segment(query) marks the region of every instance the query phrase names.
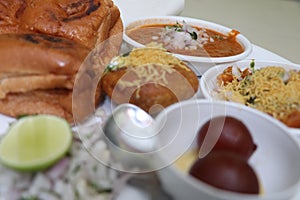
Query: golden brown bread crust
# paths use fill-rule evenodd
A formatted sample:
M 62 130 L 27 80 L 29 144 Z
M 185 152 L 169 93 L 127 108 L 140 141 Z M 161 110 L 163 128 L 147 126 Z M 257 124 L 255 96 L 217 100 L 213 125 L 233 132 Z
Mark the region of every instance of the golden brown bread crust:
M 52 114 L 66 118 L 69 122 L 73 122 L 73 107 L 75 107 L 77 120 L 87 117 L 101 101 L 102 95 L 100 84 L 97 82 L 107 63 L 118 54 L 122 40 L 123 26 L 118 9 L 111 0 L 20 0 L 12 1 L 0 0 L 0 59 L 2 63 L 0 67 L 0 113 L 14 117 L 21 115 L 42 114 Z M 91 65 L 90 69 L 83 73 L 93 81 L 93 88 L 78 88 L 74 97 L 74 82 L 83 62 Z M 82 96 L 94 107 L 87 114 L 84 104 L 73 105 L 77 95 Z M 18 83 L 23 85 L 18 87 Z
M 69 123 L 74 123 L 73 108 L 73 91 L 65 89 L 51 89 L 47 90 L 36 90 L 24 93 L 16 93 L 8 94 L 5 99 L 0 99 L 0 113 L 13 117 L 19 117 L 25 115 L 46 114 L 50 114 L 58 116 L 66 119 Z M 101 102 L 102 98 L 102 94 L 100 85 L 96 89 L 94 96 L 85 97 L 96 106 Z M 89 116 L 93 110 L 86 112 L 86 108 L 83 106 L 77 108 L 76 113 L 76 121 L 82 120 Z
M 15 1 L 0 0 L 0 34 L 7 33 L 14 33 L 19 31 L 20 20 L 21 14 L 22 14 L 24 9 L 26 6 L 25 0 L 13 0 Z
M 72 89 L 76 75 L 82 63 L 89 52 L 88 48 L 84 46 L 67 39 L 41 34 L 0 34 L 0 56 L 1 60 L 0 71 L 0 99 L 5 98 L 5 95 L 11 93 L 23 93 L 39 89 L 53 89 L 57 88 Z
M 125 103 L 131 103 L 136 105 L 140 107 L 146 111 L 155 114 L 155 111 L 151 110 L 153 106 L 158 105 L 164 108 L 176 102 L 180 101 L 185 100 L 194 96 L 198 89 L 198 85 L 199 83 L 197 77 L 193 71 L 177 66 L 172 67 L 172 73 L 166 73 L 166 79 L 169 84 L 158 84 L 151 80 L 145 80 L 140 86 L 124 87 L 121 82 L 135 82 L 135 80 L 139 79 L 135 74 L 131 72 L 130 68 L 121 68 L 115 71 L 110 71 L 104 74 L 101 80 L 102 87 L 105 92 L 112 100 L 118 104 Z M 159 73 L 164 73 L 165 69 L 163 68 L 159 70 Z M 137 66 L 140 67 L 145 67 L 143 66 Z
M 72 89 L 73 87 L 73 80 L 69 77 L 70 76 L 49 74 L 50 75 L 34 75 L 18 76 L 18 75 L 10 77 L 0 79 L 0 99 L 1 99 L 5 98 L 7 94 L 12 93 L 22 93 L 29 92 L 34 90 L 43 89 L 48 89 L 59 88 Z
M 87 117 L 90 113 L 94 112 L 98 103 L 104 96 L 101 85 L 100 79 L 107 65 L 111 60 L 114 57 L 119 53 L 120 47 L 123 37 L 121 30 L 123 30 L 123 24 L 120 18 L 119 18 L 111 29 L 108 39 L 101 43 L 95 48 L 90 53 L 88 57 L 85 61 L 77 74 L 77 75 L 73 90 L 73 118 L 76 123 L 81 121 Z M 90 98 L 94 96 L 96 97 L 94 101 Z M 100 99 L 96 100 L 100 97 Z
M 0 112 L 6 115 L 13 117 L 17 117 L 25 115 L 44 114 L 52 114 L 66 119 L 71 122 L 72 120 L 72 115 L 67 105 L 71 102 L 71 96 L 72 90 L 67 91 L 61 90 L 37 90 L 25 93 L 18 93 L 10 94 L 4 99 L 0 101 Z
M 0 58 L 1 62 L 0 69 L 0 73 L 7 72 L 21 74 L 48 74 L 50 73 L 64 75 L 75 75 L 77 72 L 81 64 L 89 52 L 88 48 L 72 41 L 61 37 L 55 37 L 50 35 L 29 33 L 31 34 L 0 34 Z
M 120 15 L 119 9 L 109 0 L 27 0 L 19 0 L 11 2 L 7 2 L 6 0 L 0 0 L 0 33 L 26 33 L 31 32 L 63 37 L 75 41 L 92 49 L 98 44 L 104 41 L 109 35 L 110 31 L 119 19 Z

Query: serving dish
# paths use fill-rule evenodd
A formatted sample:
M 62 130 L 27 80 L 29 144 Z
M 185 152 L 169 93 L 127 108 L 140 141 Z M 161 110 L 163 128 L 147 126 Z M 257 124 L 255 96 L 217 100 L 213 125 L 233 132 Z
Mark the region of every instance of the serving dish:
M 242 70 L 247 69 L 245 68 L 249 69 L 252 62 L 254 65 L 254 70 L 257 70 L 265 68 L 268 66 L 279 66 L 285 69 L 286 71 L 291 70 L 295 70 L 299 71 L 300 70 L 300 66 L 296 64 L 281 62 L 270 61 L 264 60 L 252 60 L 248 59 L 250 60 L 245 60 L 229 64 L 224 64 L 218 65 L 204 73 L 200 81 L 200 86 L 201 92 L 205 98 L 215 100 L 226 100 L 218 94 L 220 94 L 220 87 L 218 83 L 217 77 L 226 69 L 230 66 L 233 66 L 233 70 L 235 68 L 239 68 Z M 295 128 L 290 128 L 291 132 L 300 134 L 299 133 L 299 129 Z M 233 99 L 231 100 L 228 101 L 238 101 Z M 283 77 L 284 80 L 284 78 L 288 79 L 288 75 L 287 77 Z
M 233 31 L 232 29 L 215 23 L 202 20 L 179 16 L 154 16 L 150 17 L 138 18 L 125 24 L 124 36 L 123 37 L 125 42 L 131 47 L 140 47 L 144 46 L 144 45 L 134 40 L 126 34 L 130 30 L 143 26 L 156 25 L 161 25 L 172 24 L 181 23 L 179 24 L 185 23 L 189 26 L 198 27 L 215 31 L 222 34 L 227 35 Z M 249 55 L 252 50 L 252 46 L 249 40 L 243 35 L 240 33 L 236 35 L 236 40 L 244 49 L 242 52 L 235 55 L 229 56 L 219 57 L 199 56 L 195 56 L 176 54 L 183 59 L 189 61 L 199 69 L 201 73 L 207 70 L 208 68 L 217 63 L 232 62 L 243 59 Z
M 119 193 L 116 198 L 117 199 L 126 199 L 130 197 L 135 198 L 139 198 L 144 197 L 143 200 L 149 199 L 149 197 L 153 191 L 152 189 L 158 188 L 159 190 L 162 186 L 158 184 L 153 185 L 150 180 L 149 183 L 152 187 L 151 189 L 145 188 L 141 189 L 140 186 L 129 185 L 127 184 L 123 185 L 122 189 L 119 188 L 120 195 Z M 277 62 L 281 62 L 289 63 L 289 61 L 283 58 L 276 54 L 262 48 L 258 46 L 254 45 L 253 52 L 247 57 L 252 58 L 258 58 L 272 60 Z M 9 124 L 16 120 L 7 116 L 3 115 L 0 114 L 0 135 L 5 134 L 6 131 L 9 126 Z M 111 104 L 110 102 L 105 102 L 105 103 L 100 110 L 100 114 L 99 118 L 106 118 L 104 117 L 111 113 L 110 112 L 112 108 L 111 107 L 110 108 Z M 123 44 L 122 48 L 124 48 L 122 52 L 128 52 L 129 50 L 127 46 L 128 45 Z M 9 169 L 4 172 L 8 175 L 12 173 Z M 163 195 L 162 194 L 162 198 L 164 198 L 168 199 L 168 197 Z M 85 154 L 89 157 L 91 155 L 89 154 Z M 147 183 L 148 179 L 144 179 Z M 290 130 L 291 133 L 293 133 L 293 130 Z M 89 143 L 89 140 L 84 142 Z M 298 198 L 292 198 L 296 200 Z M 198 98 L 204 98 L 202 97 L 204 96 L 200 97 Z M 92 156 L 91 159 L 93 160 Z M 82 150 L 85 151 L 87 150 Z
M 129 186 L 125 185 L 124 190 L 121 191 L 119 196 L 117 199 L 131 198 L 135 199 L 135 197 L 140 199 L 142 196 L 146 197 L 143 199 L 149 199 L 149 194 L 153 191 L 146 188 L 141 189 L 140 187 L 135 188 L 134 186 Z M 287 60 L 271 52 L 259 47 L 254 45 L 254 51 L 247 57 L 252 58 L 263 58 L 275 60 L 283 62 L 288 62 Z M 10 123 L 11 123 L 16 120 L 7 116 L 3 115 L 0 114 L 0 135 L 5 133 L 7 128 L 8 128 Z M 101 115 L 102 116 L 98 117 L 103 119 L 106 115 L 110 113 L 111 105 L 110 103 L 102 105 L 103 109 L 101 107 L 100 111 Z M 83 154 L 82 153 L 83 157 L 86 156 L 87 160 L 91 160 L 95 161 L 85 149 L 81 149 Z M 15 174 L 9 170 L 5 170 L 5 174 L 15 176 Z M 23 179 L 27 183 L 26 181 L 28 180 L 28 176 L 24 176 L 22 177 L 18 177 Z M 153 188 L 159 188 L 162 186 L 158 185 L 153 185 Z M 129 50 L 126 45 L 124 52 L 126 52 Z M 75 147 L 78 148 L 78 142 Z M 145 193 L 145 195 L 142 195 L 142 193 Z M 138 195 L 134 194 L 138 193 Z M 102 169 L 105 170 L 105 168 Z M 41 177 L 40 174 L 39 177 Z M 105 111 L 102 110 L 104 109 Z M 147 183 L 147 178 L 146 181 Z
M 179 14 L 182 8 L 183 0 L 174 1 L 174 0 L 163 1 L 151 0 L 144 1 L 133 0 L 129 2 L 134 2 L 133 4 L 126 2 L 122 0 L 113 0 L 119 5 L 121 5 L 121 12 L 123 19 L 127 20 L 136 18 L 138 16 L 152 15 Z M 145 188 L 141 189 L 131 188 L 129 189 L 125 188 L 125 191 L 120 193 L 120 197 L 116 199 L 149 199 L 149 195 L 136 195 L 136 193 L 140 194 L 145 192 L 146 194 L 149 190 Z M 266 56 L 272 59 L 277 60 L 281 60 L 280 56 L 277 55 L 262 48 L 255 46 L 257 47 L 253 53 L 253 57 L 261 57 L 265 58 Z M 10 123 L 16 119 L 14 119 L 0 114 L 0 134 L 5 132 Z M 89 154 L 84 154 L 86 158 L 90 156 Z M 26 179 L 27 177 L 23 175 L 22 179 Z M 161 6 L 157 7 L 158 3 Z M 154 9 L 148 9 L 150 8 L 156 8 Z M 10 171 L 6 172 L 10 174 Z M 158 184 L 156 187 L 160 187 Z
M 164 117 L 164 126 L 160 133 L 163 134 L 174 131 L 172 123 L 174 120 L 180 122 L 180 129 L 176 129 L 177 135 L 196 136 L 200 127 L 209 119 L 216 116 L 232 116 L 242 121 L 248 128 L 257 146 L 257 148 L 254 153 L 250 158 L 249 162 L 256 172 L 259 178 L 263 191 L 260 195 L 243 195 L 222 190 L 213 187 L 192 177 L 186 172 L 179 170 L 175 164 L 158 171 L 164 189 L 173 195 L 174 199 L 194 199 L 233 200 L 237 199 L 254 200 L 259 200 L 266 199 L 271 200 L 276 199 L 280 200 L 289 199 L 294 195 L 299 187 L 300 174 L 296 166 L 300 165 L 299 154 L 299 145 L 293 136 L 290 135 L 287 129 L 283 124 L 279 123 L 273 118 L 258 111 L 241 105 L 236 103 L 220 101 L 200 100 L 194 101 L 184 102 L 180 104 L 173 105 L 164 110 L 164 116 L 157 116 L 156 120 L 159 122 Z M 162 153 L 162 159 L 169 163 L 169 156 Z M 177 146 L 183 145 L 183 141 L 177 140 Z M 193 149 L 193 144 L 187 148 Z

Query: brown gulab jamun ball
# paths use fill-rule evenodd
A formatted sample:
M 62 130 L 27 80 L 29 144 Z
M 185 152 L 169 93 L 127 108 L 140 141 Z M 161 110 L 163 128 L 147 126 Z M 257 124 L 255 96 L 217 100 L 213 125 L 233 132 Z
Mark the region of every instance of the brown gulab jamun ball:
M 204 182 L 220 189 L 226 190 L 234 192 L 252 194 L 259 194 L 259 182 L 255 172 L 245 159 L 241 158 L 240 156 L 228 151 L 215 151 L 210 153 L 206 156 L 194 162 L 189 172 L 192 176 Z
M 206 122 L 199 130 L 197 140 L 199 150 L 205 142 L 210 145 L 214 145 L 211 151 L 218 150 L 222 150 L 231 151 L 241 156 L 245 159 L 248 160 L 252 154 L 253 154 L 257 147 L 253 140 L 253 139 L 248 129 L 245 124 L 241 121 L 233 117 L 227 116 L 219 116 L 211 119 Z M 215 138 L 218 136 L 220 138 Z

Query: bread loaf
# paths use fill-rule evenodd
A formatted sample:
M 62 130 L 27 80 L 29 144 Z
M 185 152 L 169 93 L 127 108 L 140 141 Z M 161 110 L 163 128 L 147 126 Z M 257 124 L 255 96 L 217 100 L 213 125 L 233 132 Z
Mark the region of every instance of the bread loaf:
M 122 39 L 123 26 L 118 9 L 111 0 L 18 0 L 10 2 L 4 0 L 0 0 L 0 59 L 1 63 L 0 68 L 0 113 L 14 117 L 31 114 L 53 114 L 66 118 L 69 122 L 73 122 L 73 107 L 77 107 L 76 113 L 80 113 L 80 119 L 85 117 L 94 110 L 88 109 L 89 113 L 81 111 L 82 107 L 78 110 L 78 106 L 73 106 L 73 94 L 76 78 L 85 77 L 87 81 L 95 82 L 111 58 L 118 54 Z M 81 81 L 77 81 L 85 86 L 76 85 L 76 95 L 80 95 L 80 91 L 86 94 L 86 90 L 93 90 L 92 96 L 85 95 L 86 101 L 90 101 L 95 106 L 100 102 L 102 94 L 100 84 L 94 83 L 94 89 L 86 87 L 92 84 Z

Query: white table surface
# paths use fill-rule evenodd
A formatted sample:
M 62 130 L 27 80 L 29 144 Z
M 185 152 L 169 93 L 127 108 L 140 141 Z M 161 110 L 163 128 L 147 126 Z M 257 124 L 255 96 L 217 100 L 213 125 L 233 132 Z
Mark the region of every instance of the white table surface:
M 136 18 L 140 16 L 165 15 L 178 15 L 184 10 L 185 2 L 184 0 L 114 0 L 115 4 L 119 7 L 121 11 L 121 15 L 124 22 L 125 23 Z M 250 58 L 267 60 L 270 59 L 275 61 L 284 62 L 290 62 L 289 60 L 267 50 L 263 48 L 258 45 L 253 45 L 253 52 L 247 57 Z M 131 186 L 126 186 L 123 190 L 117 200 L 137 199 L 140 200 L 150 200 L 150 196 L 142 191 L 138 190 Z M 9 124 L 14 119 L 1 115 L 0 116 L 0 136 L 8 128 Z M 292 200 L 300 199 L 300 194 Z
M 283 57 L 294 63 L 300 64 L 300 58 L 299 54 L 300 50 L 300 0 L 185 0 L 185 6 L 181 15 L 200 19 L 210 21 L 221 24 L 225 26 L 233 28 L 240 31 L 244 35 L 253 43 L 258 45 Z
M 142 16 L 169 15 L 176 15 L 180 14 L 183 16 L 188 16 L 190 17 L 199 15 L 201 16 L 200 10 L 205 10 L 208 12 L 210 12 L 200 5 L 202 1 L 198 0 L 142 0 L 126 0 L 126 4 L 124 0 L 114 0 L 119 7 L 125 24 L 126 22 Z M 291 62 L 291 61 L 279 55 L 259 46 L 260 45 L 253 44 L 253 49 L 252 53 L 248 57 L 249 59 L 264 60 L 271 60 L 281 62 Z M 135 189 L 135 188 L 131 186 L 126 186 L 121 194 L 117 199 L 118 200 L 136 199 L 143 200 L 150 200 L 149 194 L 144 193 Z M 300 189 L 299 194 L 292 200 L 296 200 L 300 199 Z M 185 7 L 187 1 L 189 4 L 189 8 Z M 224 3 L 217 0 L 214 2 L 220 3 Z M 209 2 L 209 0 L 203 2 Z M 194 13 L 190 13 L 191 10 Z M 192 6 L 197 5 L 198 6 Z
M 290 61 L 274 53 L 264 49 L 256 45 L 253 45 L 253 50 L 251 54 L 247 57 L 247 59 L 266 60 L 271 60 L 279 62 L 285 62 L 289 63 Z M 119 200 L 135 199 L 142 200 L 151 200 L 149 194 L 145 193 L 142 191 L 138 190 L 132 186 L 126 186 L 123 190 L 119 197 L 116 199 Z M 299 200 L 300 198 L 300 188 L 299 190 L 299 194 L 298 194 L 292 199 L 290 200 Z M 300 136 L 299 138 L 299 143 L 300 141 Z M 297 135 L 299 134 L 298 132 Z
M 131 21 L 139 17 L 144 17 L 156 15 L 177 15 L 181 13 L 183 11 L 185 3 L 185 0 L 113 0 L 120 10 L 122 19 L 125 24 L 127 23 L 125 22 Z

